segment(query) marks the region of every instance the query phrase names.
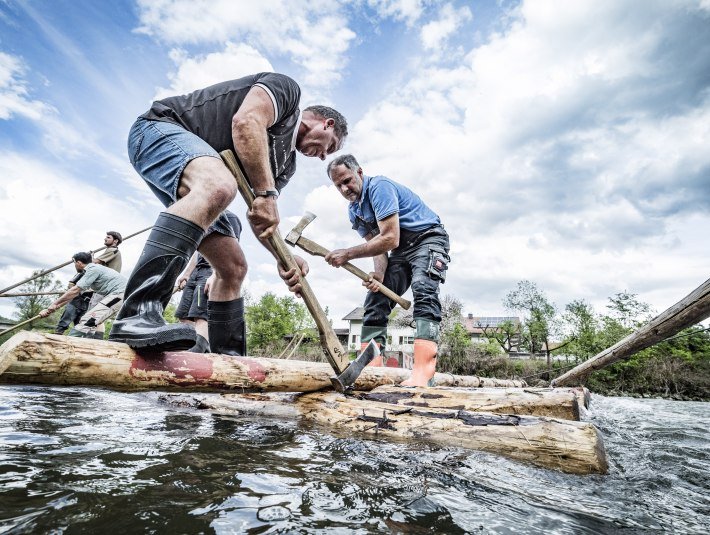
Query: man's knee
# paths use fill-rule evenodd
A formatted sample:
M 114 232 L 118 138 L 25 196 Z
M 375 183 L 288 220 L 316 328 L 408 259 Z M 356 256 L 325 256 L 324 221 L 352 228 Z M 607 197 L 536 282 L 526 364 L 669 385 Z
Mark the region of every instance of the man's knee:
M 216 183 L 214 187 L 209 190 L 209 201 L 212 206 L 219 206 L 221 211 L 227 208 L 234 199 L 238 190 L 235 180 L 229 181 L 220 181 Z
M 223 211 L 235 199 L 238 189 L 237 184 L 229 171 L 220 159 L 211 157 L 201 157 L 193 160 L 187 165 L 183 173 L 178 191 L 178 196 L 190 195 L 205 204 L 213 210 Z
M 218 279 L 219 278 L 230 281 L 235 281 L 241 284 L 246 278 L 248 267 L 246 263 L 243 258 L 238 258 L 228 259 L 218 265 L 212 265 Z

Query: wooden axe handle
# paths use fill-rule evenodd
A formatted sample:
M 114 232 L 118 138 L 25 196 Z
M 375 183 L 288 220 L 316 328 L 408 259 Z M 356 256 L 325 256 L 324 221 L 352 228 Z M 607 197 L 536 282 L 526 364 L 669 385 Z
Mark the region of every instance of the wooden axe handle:
M 310 254 L 323 257 L 330 252 L 326 248 L 307 238 L 300 236 L 296 242 L 299 247 Z M 411 306 L 411 302 L 403 298 L 387 287 L 383 284 L 379 282 L 379 291 L 384 295 L 398 304 L 407 311 Z M 370 281 L 370 275 L 351 263 L 347 262 L 341 266 L 364 281 Z
M 347 368 L 350 362 L 317 299 L 306 279 L 301 277 L 301 295 L 318 328 L 321 343 L 327 358 L 337 375 L 342 374 Z M 220 154 L 225 164 L 232 173 L 237 182 L 239 190 L 249 209 L 251 209 L 255 196 L 240 168 L 235 156 L 231 150 L 224 150 Z M 280 263 L 289 269 L 298 267 L 289 249 L 277 229 L 268 240 Z

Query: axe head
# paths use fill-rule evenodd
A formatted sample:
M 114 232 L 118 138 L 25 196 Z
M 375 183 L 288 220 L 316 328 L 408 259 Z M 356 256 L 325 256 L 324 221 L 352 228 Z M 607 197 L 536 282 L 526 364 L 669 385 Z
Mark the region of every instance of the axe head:
M 306 212 L 298 223 L 288 234 L 285 239 L 286 243 L 292 246 L 295 246 L 302 233 L 304 228 L 314 220 L 317 216 L 310 212 Z
M 341 392 L 351 389 L 357 379 L 365 367 L 376 357 L 380 355 L 380 350 L 375 341 L 371 340 L 364 350 L 358 356 L 355 360 L 351 362 L 345 370 L 339 375 L 331 378 L 331 382 L 336 391 Z

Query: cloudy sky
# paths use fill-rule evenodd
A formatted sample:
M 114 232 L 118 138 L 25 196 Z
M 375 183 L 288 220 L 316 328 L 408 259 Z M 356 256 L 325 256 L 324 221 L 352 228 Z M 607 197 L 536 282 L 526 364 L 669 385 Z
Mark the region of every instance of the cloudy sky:
M 124 143 L 131 123 L 155 99 L 255 72 L 273 70 L 291 75 L 303 87 L 303 106 L 325 102 L 347 116 L 351 132 L 344 150 L 356 154 L 367 174 L 388 176 L 412 188 L 438 213 L 452 236 L 452 264 L 442 292 L 462 299 L 465 311 L 478 315 L 505 315 L 501 300 L 522 278 L 535 282 L 559 308 L 575 299 L 586 299 L 602 312 L 609 296 L 622 291 L 635 293 L 660 313 L 707 279 L 710 259 L 710 0 L 583 1 L 283 0 L 112 0 L 0 0 L 0 288 L 18 282 L 36 268 L 57 265 L 77 251 L 100 247 L 106 229 L 126 235 L 151 225 L 161 208 L 128 162 Z M 318 216 L 304 234 L 329 248 L 347 247 L 360 241 L 347 222 L 346 201 L 329 185 L 324 163 L 299 156 L 299 170 L 279 201 L 284 234 L 307 209 Z M 354 276 L 312 258 L 309 280 L 336 323 L 363 300 L 363 290 Z M 247 230 L 242 240 L 250 265 L 246 288 L 253 297 L 268 291 L 286 294 L 270 258 Z M 145 234 L 123 244 L 124 269 L 129 272 L 142 249 Z M 13 304 L 1 299 L 0 316 L 12 316 Z M 231 208 L 242 217 L 246 206 L 237 198 Z M 72 270 L 64 269 L 57 274 L 66 281 Z M 369 271 L 369 261 L 357 262 Z

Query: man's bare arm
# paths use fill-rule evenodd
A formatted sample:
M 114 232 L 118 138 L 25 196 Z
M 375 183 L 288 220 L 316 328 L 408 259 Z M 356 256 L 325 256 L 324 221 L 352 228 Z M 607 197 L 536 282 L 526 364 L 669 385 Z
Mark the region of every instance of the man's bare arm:
M 46 317 L 50 314 L 63 306 L 71 301 L 77 296 L 81 293 L 82 289 L 77 285 L 75 285 L 67 291 L 45 309 L 44 309 L 38 314 L 42 317 Z
M 327 254 L 325 258 L 328 263 L 338 268 L 352 259 L 381 256 L 398 247 L 399 245 L 400 234 L 398 214 L 396 213 L 378 222 L 380 233 L 362 244 L 350 248 L 334 250 Z
M 266 190 L 275 189 L 275 183 L 269 163 L 269 153 L 267 129 L 275 122 L 275 112 L 273 103 L 265 90 L 258 86 L 254 86 L 248 93 L 239 109 L 232 118 L 232 134 L 234 146 L 238 157 L 254 190 Z M 248 216 L 256 235 L 261 238 L 268 238 L 276 229 L 280 220 L 275 197 L 256 197 Z

